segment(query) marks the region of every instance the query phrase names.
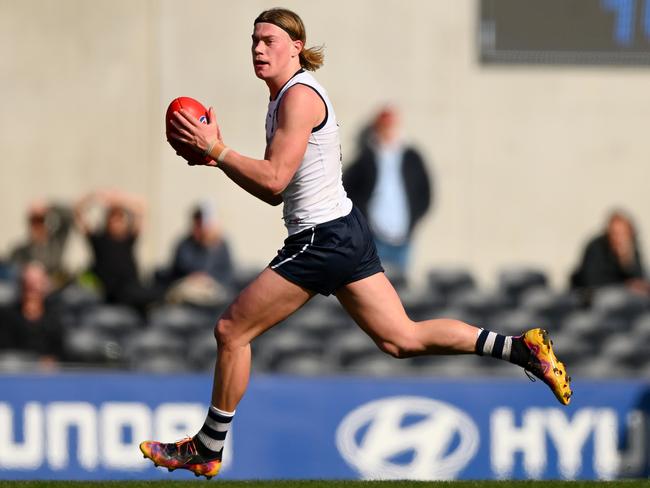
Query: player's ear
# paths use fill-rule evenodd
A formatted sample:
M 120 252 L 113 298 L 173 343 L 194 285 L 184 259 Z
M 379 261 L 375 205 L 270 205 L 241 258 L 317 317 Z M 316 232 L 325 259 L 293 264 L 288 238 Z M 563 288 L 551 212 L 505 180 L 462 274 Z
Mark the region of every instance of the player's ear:
M 291 56 L 294 57 L 298 56 L 302 50 L 304 46 L 303 42 L 300 40 L 294 40 L 296 41 L 292 41 L 293 47 Z

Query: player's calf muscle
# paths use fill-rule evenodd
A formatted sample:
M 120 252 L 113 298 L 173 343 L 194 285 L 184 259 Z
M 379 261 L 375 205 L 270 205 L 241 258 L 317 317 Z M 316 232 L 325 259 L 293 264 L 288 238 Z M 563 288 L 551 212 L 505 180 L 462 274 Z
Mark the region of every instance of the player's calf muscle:
M 407 358 L 426 353 L 426 345 L 418 334 L 414 327 L 414 323 L 410 322 L 409 324 L 392 333 L 389 337 L 376 341 L 381 350 L 396 358 Z

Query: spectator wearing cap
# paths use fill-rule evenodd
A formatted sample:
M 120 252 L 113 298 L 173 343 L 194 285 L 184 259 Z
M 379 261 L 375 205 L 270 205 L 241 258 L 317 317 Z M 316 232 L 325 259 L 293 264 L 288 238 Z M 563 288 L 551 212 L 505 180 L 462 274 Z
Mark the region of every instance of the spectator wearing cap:
M 202 204 L 197 206 L 191 211 L 188 233 L 179 240 L 175 247 L 171 264 L 168 273 L 168 281 L 173 283 L 171 300 L 201 301 L 194 292 L 190 293 L 195 299 L 189 297 L 187 291 L 201 288 L 205 291 L 212 289 L 213 300 L 219 300 L 226 294 L 233 284 L 233 272 L 234 268 L 229 246 L 211 204 Z

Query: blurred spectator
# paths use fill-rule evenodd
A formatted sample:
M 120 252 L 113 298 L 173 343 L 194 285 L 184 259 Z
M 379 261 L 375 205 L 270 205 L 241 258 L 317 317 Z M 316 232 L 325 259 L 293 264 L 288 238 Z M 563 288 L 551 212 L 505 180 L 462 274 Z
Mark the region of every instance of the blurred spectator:
M 571 287 L 588 295 L 597 287 L 620 284 L 627 286 L 631 291 L 650 296 L 650 284 L 646 278 L 637 239 L 636 229 L 630 217 L 620 210 L 616 210 L 608 217 L 604 231 L 590 240 L 583 253 L 582 261 L 571 277 Z
M 28 233 L 26 241 L 16 246 L 10 253 L 10 261 L 16 266 L 20 268 L 35 260 L 43 264 L 55 287 L 63 285 L 69 279 L 69 274 L 65 269 L 63 262 L 63 257 L 65 246 L 73 223 L 72 211 L 68 208 L 61 205 L 49 204 L 41 200 L 30 203 L 27 215 Z
M 184 301 L 198 303 L 221 301 L 233 282 L 233 265 L 230 250 L 213 210 L 209 205 L 205 204 L 194 208 L 191 214 L 190 228 L 188 234 L 181 239 L 176 246 L 171 266 L 168 272 L 167 282 L 174 283 L 168 295 L 169 301 Z
M 20 295 L 17 303 L 0 309 L 0 321 L 2 333 L 0 340 L 1 348 L 37 353 L 45 363 L 52 363 L 63 359 L 63 328 L 60 318 L 60 311 L 56 309 L 50 295 L 51 285 L 45 266 L 41 262 L 33 261 L 22 268 L 20 275 Z
M 371 124 L 361 135 L 359 156 L 344 172 L 344 186 L 349 196 L 357 207 L 366 215 L 374 235 L 379 255 L 388 272 L 392 269 L 403 275 L 406 274 L 409 262 L 412 233 L 416 225 L 430 207 L 431 195 L 429 176 L 424 162 L 419 152 L 414 148 L 405 144 L 400 133 L 400 115 L 394 107 L 386 106 L 376 116 Z
M 13 281 L 15 278 L 15 273 L 10 261 L 4 258 L 0 258 L 0 282 L 6 281 L 9 282 Z
M 144 286 L 139 277 L 134 249 L 135 244 L 141 230 L 144 211 L 144 201 L 139 197 L 114 190 L 112 191 L 98 191 L 84 196 L 75 206 L 75 218 L 80 231 L 87 236 L 93 254 L 92 274 L 98 281 L 106 302 L 129 305 L 144 313 L 147 307 L 160 297 L 160 293 L 153 287 Z M 105 214 L 103 228 L 93 228 L 88 217 L 89 209 L 94 203 L 102 206 Z

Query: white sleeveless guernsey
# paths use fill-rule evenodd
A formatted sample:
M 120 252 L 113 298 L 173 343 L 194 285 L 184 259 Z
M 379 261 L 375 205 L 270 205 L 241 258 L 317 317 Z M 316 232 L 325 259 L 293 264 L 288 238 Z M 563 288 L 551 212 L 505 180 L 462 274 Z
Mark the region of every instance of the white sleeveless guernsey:
M 298 169 L 282 194 L 283 202 L 283 217 L 289 236 L 318 224 L 330 221 L 348 214 L 352 208 L 352 202 L 347 196 L 342 183 L 342 171 L 339 130 L 334 111 L 326 92 L 310 73 L 301 70 L 292 77 L 279 92 L 275 99 L 269 102 L 266 123 L 266 135 L 267 145 L 271 143 L 277 126 L 277 111 L 283 96 L 289 88 L 297 84 L 303 84 L 313 89 L 325 103 L 326 113 L 324 121 L 312 130 L 304 156 Z

